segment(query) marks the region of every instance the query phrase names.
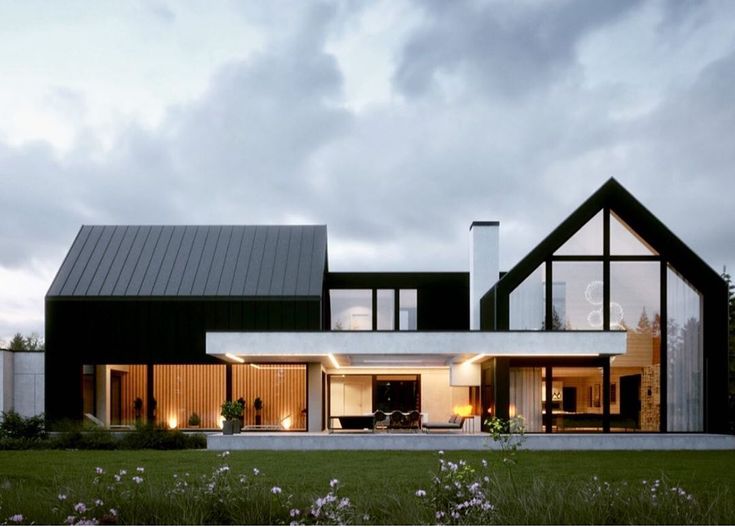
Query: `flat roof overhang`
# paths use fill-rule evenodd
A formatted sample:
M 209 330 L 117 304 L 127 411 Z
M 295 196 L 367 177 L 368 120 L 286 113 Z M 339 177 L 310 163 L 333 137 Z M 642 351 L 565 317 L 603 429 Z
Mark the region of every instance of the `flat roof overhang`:
M 586 357 L 617 356 L 626 353 L 626 332 L 578 331 L 547 332 L 543 331 L 514 331 L 494 332 L 472 331 L 455 332 L 379 331 L 328 331 L 324 332 L 206 332 L 206 353 L 229 362 L 264 363 L 321 362 L 326 368 L 357 367 L 368 368 L 423 367 L 446 367 L 452 364 L 481 361 L 490 357 Z

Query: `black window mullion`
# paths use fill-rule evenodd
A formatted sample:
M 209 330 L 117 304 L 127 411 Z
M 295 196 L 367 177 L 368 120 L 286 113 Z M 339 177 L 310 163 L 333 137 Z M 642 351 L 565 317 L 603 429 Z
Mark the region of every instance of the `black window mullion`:
M 546 293 L 545 312 L 545 328 L 548 332 L 552 330 L 553 312 L 553 303 L 552 292 L 553 294 L 552 281 L 553 278 L 552 273 L 552 260 L 548 259 L 546 263 L 546 267 L 545 271 L 546 279 L 545 289 Z
M 606 207 L 603 214 L 603 295 L 603 330 L 610 330 L 610 247 L 610 210 Z
M 378 329 L 377 326 L 377 290 L 372 288 L 372 330 L 374 331 Z
M 667 310 L 667 266 L 666 261 L 661 260 L 660 285 L 660 320 L 659 324 L 660 340 L 660 351 L 659 355 L 660 359 L 659 401 L 660 405 L 660 431 L 664 432 L 667 431 L 667 409 L 668 405 L 667 398 L 667 356 L 668 324 L 667 319 L 668 315 Z

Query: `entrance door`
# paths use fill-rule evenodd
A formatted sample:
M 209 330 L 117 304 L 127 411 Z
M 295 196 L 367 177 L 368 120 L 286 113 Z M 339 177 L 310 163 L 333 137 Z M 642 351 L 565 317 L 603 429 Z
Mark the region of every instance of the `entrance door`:
M 627 428 L 632 427 L 636 429 L 640 429 L 640 414 L 641 404 L 640 397 L 641 375 L 620 376 L 620 414 L 623 421 L 623 425 Z
M 110 425 L 118 425 L 122 424 L 122 409 L 121 404 L 122 400 L 121 393 L 121 374 L 112 372 L 110 380 Z

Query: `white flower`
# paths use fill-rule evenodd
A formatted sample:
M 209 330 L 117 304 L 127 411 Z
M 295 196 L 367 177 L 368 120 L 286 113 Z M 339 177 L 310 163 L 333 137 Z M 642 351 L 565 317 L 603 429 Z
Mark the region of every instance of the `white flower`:
M 481 460 L 481 461 L 484 468 L 487 468 L 488 464 L 486 460 L 484 459 Z
M 368 514 L 367 514 L 366 513 L 363 517 L 363 519 L 366 523 L 370 518 Z
M 229 451 L 225 451 L 219 456 L 223 458 L 224 458 L 230 455 L 230 453 Z
M 58 500 L 61 501 L 63 501 L 67 499 L 67 496 L 64 494 L 59 494 L 58 496 Z
M 422 489 L 418 489 L 415 494 L 418 497 L 425 497 L 426 495 L 426 491 Z
M 337 507 L 341 509 L 349 507 L 350 503 L 350 502 L 349 498 L 345 497 L 343 497 L 340 501 Z
M 71 525 L 75 523 L 76 519 L 76 516 L 70 515 L 65 519 L 64 523 Z
M 75 504 L 73 508 L 74 508 L 75 512 L 80 513 L 82 513 L 86 512 L 86 505 L 82 502 L 78 502 L 80 503 Z
M 19 523 L 23 521 L 24 519 L 23 515 L 21 514 L 16 514 L 9 517 L 8 520 L 12 522 Z
M 273 488 L 272 486 L 271 492 L 272 494 L 277 495 L 281 493 L 282 491 L 281 487 L 275 486 Z
M 104 473 L 104 469 L 100 467 L 96 467 L 95 470 L 96 474 L 100 475 Z
M 442 518 L 446 514 L 442 511 L 437 511 L 435 515 L 435 516 L 437 520 Z
M 144 480 L 143 478 L 138 476 L 135 476 L 131 479 L 137 484 L 141 484 Z
M 444 451 L 443 450 L 439 450 L 438 453 L 440 455 L 444 455 Z
M 330 480 L 329 484 L 331 488 L 335 488 L 339 483 L 340 482 L 336 479 L 331 479 L 333 480 Z
M 95 506 L 100 507 L 104 505 L 103 501 L 100 499 L 96 499 L 94 503 L 95 503 Z
M 137 467 L 136 470 L 137 472 L 142 473 L 145 471 L 144 467 Z
M 121 480 L 121 476 L 117 474 L 114 475 L 114 479 L 116 482 L 120 482 Z
M 114 517 L 116 517 L 118 513 L 116 509 L 112 508 L 110 509 L 109 510 L 109 514 Z
M 292 518 L 299 515 L 300 514 L 300 510 L 298 509 L 291 509 L 289 512 L 289 513 Z
M 260 473 L 259 469 L 255 468 L 253 468 L 253 474 L 256 476 L 260 474 Z

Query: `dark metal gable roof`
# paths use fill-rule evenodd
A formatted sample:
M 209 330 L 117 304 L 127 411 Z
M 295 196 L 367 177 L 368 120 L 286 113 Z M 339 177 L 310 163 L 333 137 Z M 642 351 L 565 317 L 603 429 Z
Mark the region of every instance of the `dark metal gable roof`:
M 191 296 L 242 297 L 278 297 L 321 296 L 327 253 L 327 234 L 325 225 L 293 226 L 82 226 L 48 292 L 46 297 L 187 297 Z

